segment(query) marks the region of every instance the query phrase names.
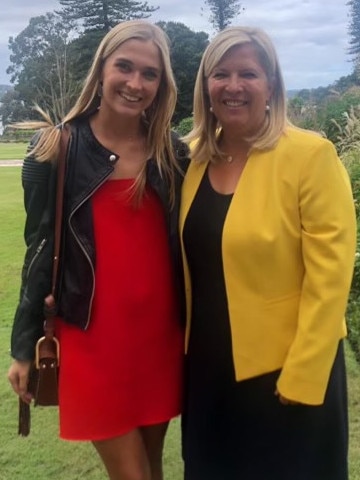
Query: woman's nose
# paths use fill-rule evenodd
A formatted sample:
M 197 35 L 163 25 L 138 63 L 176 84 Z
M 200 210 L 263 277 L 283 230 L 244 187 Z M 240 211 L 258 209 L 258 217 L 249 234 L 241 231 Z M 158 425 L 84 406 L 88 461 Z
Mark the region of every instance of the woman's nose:
M 141 88 L 142 84 L 141 80 L 141 76 L 140 72 L 133 72 L 131 76 L 128 79 L 127 83 L 129 87 L 135 90 L 137 90 Z
M 226 87 L 228 91 L 237 91 L 240 89 L 242 89 L 243 85 L 242 79 L 237 75 L 233 74 L 235 75 L 231 75 L 228 79 L 228 82 Z

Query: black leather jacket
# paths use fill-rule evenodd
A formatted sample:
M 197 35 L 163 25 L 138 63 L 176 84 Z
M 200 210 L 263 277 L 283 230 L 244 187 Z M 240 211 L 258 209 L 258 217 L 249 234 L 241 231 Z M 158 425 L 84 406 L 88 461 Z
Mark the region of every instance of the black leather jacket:
M 115 162 L 122 160 L 117 155 L 103 147 L 95 138 L 86 119 L 75 121 L 71 126 L 71 136 L 67 154 L 64 200 L 63 227 L 57 294 L 58 314 L 67 321 L 85 329 L 89 326 L 94 289 L 94 270 L 96 259 L 94 244 L 92 212 L 90 199 L 96 190 L 106 181 L 113 171 Z M 34 345 L 43 332 L 43 300 L 51 292 L 51 280 L 54 234 L 56 175 L 56 165 L 49 162 L 39 162 L 28 156 L 24 162 L 22 173 L 25 209 L 27 214 L 24 235 L 27 248 L 22 273 L 22 283 L 20 293 L 20 299 L 15 315 L 11 340 L 11 355 L 18 360 L 32 360 L 34 353 Z M 170 210 L 169 187 L 168 181 L 160 173 L 154 160 L 148 160 L 146 173 L 147 181 L 156 192 L 161 200 L 164 207 L 175 268 L 179 273 L 178 284 L 181 288 L 181 260 L 178 235 L 178 219 L 181 183 L 183 176 L 180 172 L 176 172 L 176 193 L 175 206 Z M 175 154 L 181 168 L 185 171 L 188 165 L 187 148 L 174 134 L 173 143 Z

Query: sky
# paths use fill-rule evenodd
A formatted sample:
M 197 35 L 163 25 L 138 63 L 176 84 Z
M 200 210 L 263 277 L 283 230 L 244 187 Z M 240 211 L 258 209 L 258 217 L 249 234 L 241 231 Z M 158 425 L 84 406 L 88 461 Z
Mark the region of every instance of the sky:
M 349 7 L 346 0 L 243 0 L 244 11 L 231 23 L 235 25 L 244 25 L 260 27 L 270 35 L 276 47 L 282 69 L 287 90 L 328 86 L 341 77 L 350 74 L 352 70 L 351 58 L 347 54 L 349 38 L 348 32 L 349 16 Z M 6 73 L 6 69 L 9 65 L 8 41 L 10 36 L 16 37 L 28 25 L 30 18 L 60 9 L 59 0 L 10 0 L 6 7 L 3 6 L 0 21 L 0 84 L 10 84 L 10 78 Z M 161 7 L 148 19 L 153 22 L 160 20 L 181 22 L 194 31 L 206 31 L 211 38 L 214 34 L 204 0 L 148 0 L 148 4 Z

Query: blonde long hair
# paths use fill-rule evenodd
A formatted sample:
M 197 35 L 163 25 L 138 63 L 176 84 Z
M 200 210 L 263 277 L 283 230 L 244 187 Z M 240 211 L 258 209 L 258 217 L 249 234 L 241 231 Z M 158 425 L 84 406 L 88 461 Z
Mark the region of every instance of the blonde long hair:
M 176 163 L 171 140 L 171 119 L 176 105 L 177 95 L 176 85 L 170 62 L 169 40 L 165 32 L 160 27 L 143 20 L 133 20 L 119 23 L 107 33 L 99 45 L 94 57 L 93 62 L 86 78 L 81 92 L 75 104 L 62 120 L 62 124 L 66 124 L 79 117 L 96 110 L 101 102 L 98 94 L 102 69 L 105 61 L 119 46 L 128 40 L 135 39 L 146 41 L 151 40 L 158 47 L 163 68 L 161 82 L 154 102 L 144 113 L 144 119 L 147 129 L 147 150 L 151 158 L 155 159 L 160 171 L 168 175 L 171 185 L 171 195 L 173 195 L 173 167 Z M 45 121 L 35 122 L 26 122 L 15 125 L 19 128 L 42 129 L 41 135 L 35 146 L 30 153 L 39 161 L 54 161 L 58 154 L 61 129 L 53 123 L 48 115 L 37 106 L 38 111 L 43 115 Z M 144 175 L 145 167 L 136 182 L 137 188 L 143 191 L 145 183 Z
M 225 29 L 216 35 L 207 47 L 203 55 L 199 68 L 194 89 L 193 122 L 193 128 L 189 134 L 184 137 L 185 142 L 192 144 L 192 156 L 200 162 L 207 161 L 213 161 L 224 156 L 218 144 L 218 138 L 221 128 L 215 117 L 210 111 L 210 100 L 207 91 L 207 80 L 212 71 L 231 48 L 247 44 L 253 45 L 258 53 L 261 65 L 265 72 L 269 83 L 273 88 L 271 97 L 269 102 L 270 112 L 263 128 L 253 137 L 248 139 L 252 149 L 267 149 L 273 147 L 285 130 L 288 123 L 286 112 L 286 93 L 278 58 L 273 44 L 268 35 L 260 29 L 251 27 L 233 26 Z

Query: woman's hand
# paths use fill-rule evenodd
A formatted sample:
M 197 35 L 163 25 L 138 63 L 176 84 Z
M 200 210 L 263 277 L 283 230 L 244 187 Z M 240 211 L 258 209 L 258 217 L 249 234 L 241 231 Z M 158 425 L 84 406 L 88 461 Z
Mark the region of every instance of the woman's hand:
M 24 361 L 14 360 L 10 367 L 8 371 L 8 379 L 13 389 L 18 396 L 25 402 L 29 404 L 32 400 L 32 396 L 27 390 L 29 374 L 32 361 Z

